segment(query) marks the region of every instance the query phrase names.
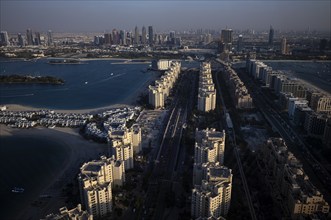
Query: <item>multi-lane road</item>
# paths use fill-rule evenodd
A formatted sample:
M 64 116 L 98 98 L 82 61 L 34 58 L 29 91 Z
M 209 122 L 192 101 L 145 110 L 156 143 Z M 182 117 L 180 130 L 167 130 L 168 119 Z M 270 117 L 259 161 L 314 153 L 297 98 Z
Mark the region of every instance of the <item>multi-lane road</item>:
M 170 113 L 161 143 L 158 149 L 155 160 L 154 167 L 151 174 L 147 191 L 142 209 L 139 213 L 138 219 L 162 219 L 164 216 L 164 211 L 166 207 L 165 198 L 168 193 L 172 191 L 173 183 L 178 181 L 176 173 L 179 166 L 183 164 L 185 157 L 179 155 L 181 151 L 181 142 L 183 131 L 185 128 L 188 112 L 190 112 L 193 107 L 192 99 L 194 98 L 194 94 L 197 76 L 187 70 L 181 76 L 178 83 L 177 89 L 174 93 L 173 105 L 170 108 Z

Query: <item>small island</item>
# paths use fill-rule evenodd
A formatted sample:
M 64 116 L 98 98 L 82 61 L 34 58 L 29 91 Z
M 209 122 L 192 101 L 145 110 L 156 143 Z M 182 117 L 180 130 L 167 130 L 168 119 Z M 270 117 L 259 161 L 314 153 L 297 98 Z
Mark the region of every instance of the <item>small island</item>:
M 11 84 L 45 84 L 60 85 L 64 84 L 64 80 L 62 79 L 50 76 L 40 76 L 22 75 L 0 75 L 0 83 Z
M 51 60 L 47 63 L 50 64 L 81 64 L 81 61 L 76 59 L 54 59 L 56 60 Z

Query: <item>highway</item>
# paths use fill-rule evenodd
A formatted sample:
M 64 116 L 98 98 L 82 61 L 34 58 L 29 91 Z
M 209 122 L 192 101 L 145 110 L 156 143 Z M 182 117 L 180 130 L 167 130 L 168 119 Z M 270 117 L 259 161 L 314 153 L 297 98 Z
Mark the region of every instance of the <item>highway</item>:
M 193 108 L 192 103 L 193 105 L 192 99 L 194 98 L 194 94 L 197 77 L 191 73 L 186 71 L 180 78 L 178 84 L 177 91 L 174 92 L 173 104 L 170 108 L 170 114 L 160 146 L 156 155 L 154 167 L 151 175 L 149 179 L 148 187 L 143 206 L 137 219 L 161 219 L 164 217 L 165 205 L 165 200 L 166 194 L 172 191 L 173 183 L 178 181 L 176 173 L 177 169 L 184 161 L 185 157 L 179 157 L 179 153 L 181 152 L 181 142 L 184 126 L 186 123 L 188 112 Z

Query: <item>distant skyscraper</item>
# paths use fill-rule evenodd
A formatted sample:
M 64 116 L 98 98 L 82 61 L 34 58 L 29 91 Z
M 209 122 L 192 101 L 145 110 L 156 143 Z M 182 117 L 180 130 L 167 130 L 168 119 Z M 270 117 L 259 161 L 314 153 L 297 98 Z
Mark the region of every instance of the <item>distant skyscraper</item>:
M 221 32 L 221 43 L 222 47 L 221 51 L 223 52 L 228 51 L 230 51 L 232 47 L 233 37 L 233 30 L 231 29 L 223 29 Z
M 111 43 L 111 34 L 109 33 L 105 33 L 104 36 L 104 40 L 106 45 L 110 45 Z
M 126 45 L 126 32 L 124 30 L 120 30 L 120 44 L 122 45 Z
M 154 40 L 153 37 L 154 39 L 153 27 L 151 26 L 149 26 L 148 29 L 149 40 L 149 44 L 152 45 L 154 44 Z
M 147 42 L 147 34 L 145 26 L 143 26 L 142 29 L 142 43 L 144 46 Z
M 270 26 L 269 36 L 269 40 L 268 43 L 270 46 L 273 45 L 274 37 L 274 30 L 272 26 Z
M 50 29 L 47 34 L 47 42 L 48 46 L 51 46 L 53 43 L 53 39 L 52 32 Z
M 118 45 L 119 43 L 119 34 L 117 30 L 118 29 L 113 29 L 112 32 L 112 41 L 114 45 Z
M 231 44 L 233 40 L 233 36 L 232 32 L 233 33 L 232 29 L 223 29 L 221 32 L 221 41 L 226 44 Z
M 11 45 L 10 44 L 7 31 L 1 31 L 0 34 L 0 45 L 7 46 Z
M 32 30 L 31 29 L 27 29 L 26 33 L 27 45 L 33 45 L 33 37 Z
M 139 31 L 137 25 L 135 28 L 134 43 L 136 45 L 140 44 L 139 43 Z
M 20 34 L 22 33 L 18 33 L 18 45 L 22 47 L 25 46 L 24 37 Z
M 39 32 L 35 32 L 35 42 L 34 40 L 35 45 L 41 45 L 41 37 Z
M 243 36 L 241 35 L 239 35 L 237 43 L 237 51 L 242 51 L 243 47 Z
M 282 37 L 281 46 L 281 53 L 284 55 L 288 54 L 287 53 L 287 42 L 285 36 L 283 39 Z

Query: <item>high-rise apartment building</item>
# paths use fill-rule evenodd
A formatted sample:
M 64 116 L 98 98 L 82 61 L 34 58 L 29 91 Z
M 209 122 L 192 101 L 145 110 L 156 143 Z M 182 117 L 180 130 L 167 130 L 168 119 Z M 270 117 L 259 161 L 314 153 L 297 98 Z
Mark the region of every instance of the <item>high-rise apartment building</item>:
M 216 219 L 227 215 L 229 210 L 231 201 L 232 179 L 232 175 L 231 170 L 216 163 L 208 163 L 202 165 L 203 175 L 203 180 L 201 181 L 201 185 L 196 185 L 192 191 L 191 206 L 191 215 L 194 219 L 197 218 L 208 218 L 212 217 Z
M 149 44 L 151 46 L 155 45 L 154 44 L 154 35 L 153 28 L 154 27 L 150 26 L 148 28 Z
M 80 170 L 78 177 L 81 199 L 83 204 L 89 213 L 98 218 L 105 216 L 112 211 L 112 187 L 116 185 L 121 186 L 125 180 L 125 176 L 124 165 L 122 161 L 116 160 L 112 158 L 101 157 L 101 159 L 97 161 L 91 161 L 83 164 Z
M 200 130 L 202 131 L 197 130 L 196 133 L 195 153 L 194 158 L 195 163 L 217 162 L 221 163 L 222 165 L 224 161 L 225 139 L 225 131 L 221 132 L 217 131 L 213 128 L 209 129 L 204 130 Z
M 197 107 L 199 111 L 209 112 L 210 111 L 215 109 L 216 107 L 216 90 L 212 79 L 211 68 L 211 67 L 209 62 L 202 62 L 200 65 L 199 82 L 198 101 L 198 105 Z
M 135 124 L 131 127 L 130 132 L 131 130 L 132 145 L 134 154 L 136 154 L 140 153 L 142 149 L 141 142 L 141 129 L 139 125 L 137 124 Z
M 116 130 L 114 131 L 109 132 L 110 144 L 112 148 L 112 152 L 116 159 L 118 160 L 122 160 L 124 163 L 125 170 L 133 169 L 134 165 L 134 161 L 133 154 L 134 153 L 132 143 L 132 135 L 130 131 L 128 130 Z
M 156 80 L 154 86 L 149 85 L 149 104 L 153 106 L 155 109 L 164 107 L 164 103 L 166 99 L 169 95 L 171 89 L 173 88 L 174 84 L 178 77 L 181 69 L 181 65 L 180 62 L 171 62 L 171 64 L 168 69 L 163 76 L 161 76 L 160 80 Z

